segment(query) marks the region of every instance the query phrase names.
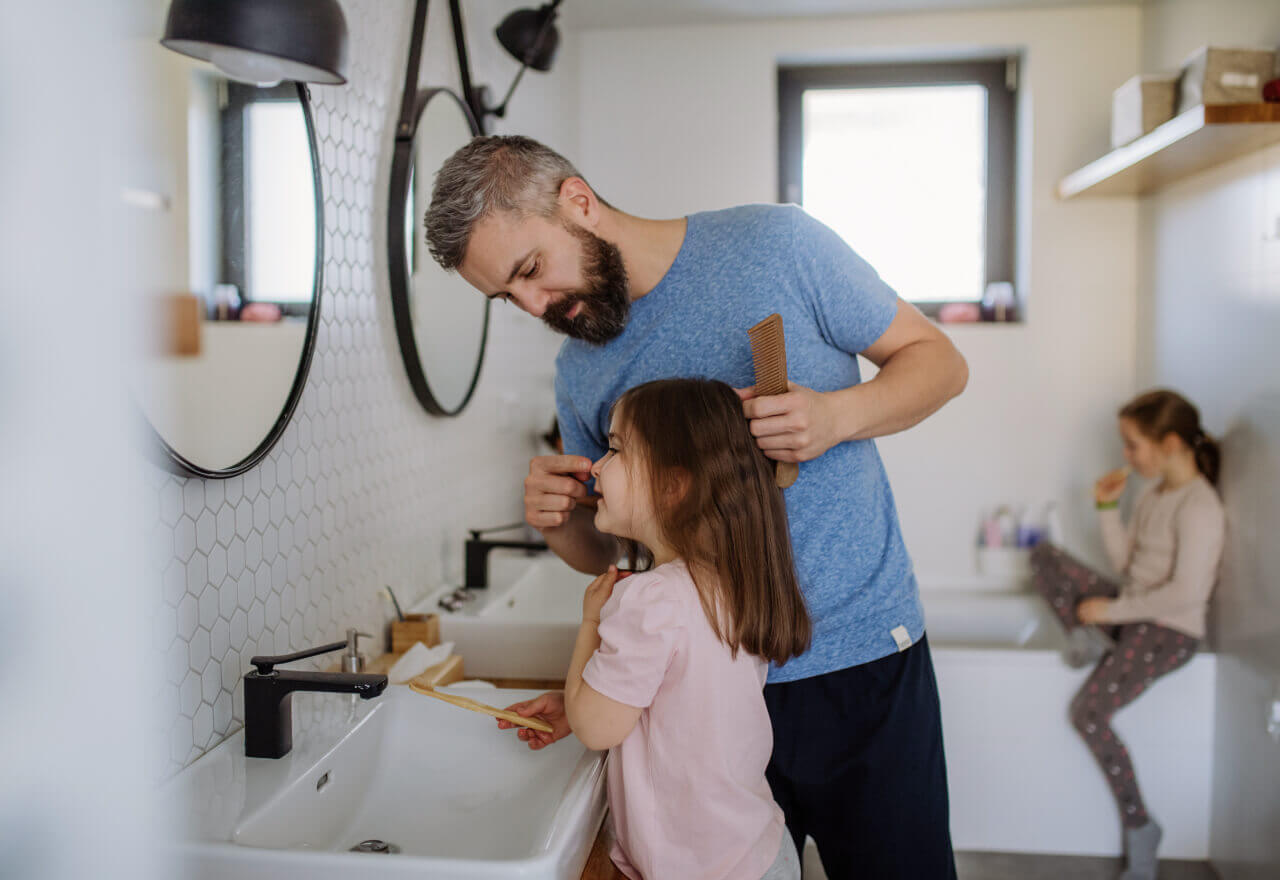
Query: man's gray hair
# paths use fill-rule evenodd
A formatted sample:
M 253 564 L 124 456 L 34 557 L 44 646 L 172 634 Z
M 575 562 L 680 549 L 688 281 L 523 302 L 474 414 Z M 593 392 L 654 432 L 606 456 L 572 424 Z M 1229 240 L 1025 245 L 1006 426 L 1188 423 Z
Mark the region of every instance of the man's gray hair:
M 463 260 L 476 224 L 490 214 L 501 211 L 513 213 L 520 217 L 535 215 L 546 217 L 555 215 L 560 187 L 567 178 L 581 176 L 575 167 L 559 153 L 530 138 L 522 136 L 482 136 L 474 138 L 447 159 L 436 174 L 431 203 L 425 216 L 426 238 L 431 255 L 446 270 L 456 269 Z

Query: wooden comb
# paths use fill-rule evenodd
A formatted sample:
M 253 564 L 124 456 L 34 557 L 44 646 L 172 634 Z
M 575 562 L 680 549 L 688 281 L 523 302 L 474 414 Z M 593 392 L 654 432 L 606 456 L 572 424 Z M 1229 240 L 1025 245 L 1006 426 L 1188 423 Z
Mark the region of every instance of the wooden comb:
M 769 396 L 788 392 L 785 342 L 782 316 L 774 312 L 748 330 L 755 375 L 755 393 L 760 396 Z M 798 475 L 798 464 L 793 462 L 775 462 L 775 482 L 778 487 L 785 489 L 794 483 Z

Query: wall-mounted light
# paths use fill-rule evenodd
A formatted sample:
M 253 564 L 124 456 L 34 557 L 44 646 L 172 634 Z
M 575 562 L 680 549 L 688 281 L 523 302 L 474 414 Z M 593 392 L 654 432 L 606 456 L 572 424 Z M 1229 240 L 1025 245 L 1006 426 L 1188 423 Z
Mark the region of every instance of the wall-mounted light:
M 494 31 L 498 41 L 521 65 L 501 103 L 494 107 L 486 106 L 486 87 L 472 87 L 462 23 L 459 0 L 450 0 L 455 39 L 465 98 L 481 127 L 485 128 L 486 116 L 504 117 L 508 102 L 527 68 L 543 72 L 550 70 L 560 43 L 560 35 L 554 23 L 561 0 L 553 0 L 537 9 L 527 8 L 517 10 L 507 15 Z
M 347 29 L 345 19 L 337 0 L 173 0 L 169 8 L 162 45 L 177 52 L 209 62 L 232 78 L 260 85 L 273 85 L 283 80 L 329 84 L 345 84 Z

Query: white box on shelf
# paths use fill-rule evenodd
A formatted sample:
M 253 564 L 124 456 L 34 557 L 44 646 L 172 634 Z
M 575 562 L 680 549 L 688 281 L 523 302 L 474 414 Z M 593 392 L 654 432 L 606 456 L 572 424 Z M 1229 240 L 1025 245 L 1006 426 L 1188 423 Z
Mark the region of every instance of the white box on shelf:
M 1179 74 L 1140 74 L 1127 81 L 1114 91 L 1111 124 L 1111 144 L 1113 148 L 1118 148 L 1148 133 L 1173 118 L 1178 95 Z
M 1275 76 L 1276 51 L 1270 49 L 1205 47 L 1194 52 L 1183 65 L 1177 108 L 1178 114 L 1199 105 L 1251 103 L 1261 102 L 1263 85 Z

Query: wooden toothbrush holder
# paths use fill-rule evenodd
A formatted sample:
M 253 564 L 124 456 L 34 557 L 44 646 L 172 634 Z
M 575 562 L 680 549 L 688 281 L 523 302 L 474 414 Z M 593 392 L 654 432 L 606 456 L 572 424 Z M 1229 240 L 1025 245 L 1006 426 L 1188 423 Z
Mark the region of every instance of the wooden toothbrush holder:
M 439 644 L 439 620 L 437 614 L 406 614 L 404 620 L 391 621 L 391 653 L 401 654 L 407 651 L 417 642 L 423 642 L 428 648 Z

